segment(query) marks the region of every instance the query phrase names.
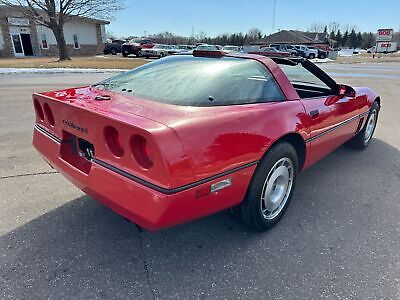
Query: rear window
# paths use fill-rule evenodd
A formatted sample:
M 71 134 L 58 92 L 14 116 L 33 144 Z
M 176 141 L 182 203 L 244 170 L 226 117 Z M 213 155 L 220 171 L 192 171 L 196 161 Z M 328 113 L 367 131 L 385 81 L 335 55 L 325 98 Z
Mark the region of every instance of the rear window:
M 100 88 L 165 103 L 187 106 L 210 106 L 243 104 L 285 100 L 282 92 L 269 71 L 260 63 L 255 60 L 225 57 L 221 58 L 208 58 L 188 56 L 175 56 L 149 63 L 133 70 L 111 78 L 95 85 Z

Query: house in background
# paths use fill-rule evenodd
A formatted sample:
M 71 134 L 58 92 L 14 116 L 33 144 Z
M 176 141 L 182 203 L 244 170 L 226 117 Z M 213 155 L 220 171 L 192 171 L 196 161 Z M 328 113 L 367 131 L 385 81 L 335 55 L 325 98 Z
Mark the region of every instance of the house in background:
M 297 44 L 314 46 L 317 45 L 323 48 L 327 48 L 332 45 L 334 41 L 329 40 L 329 35 L 326 33 L 310 32 L 306 32 L 294 30 L 281 30 L 255 42 L 254 45 L 259 45 L 282 44 L 292 44 L 296 45 Z
M 51 56 L 58 56 L 58 49 L 55 37 L 51 30 L 44 26 L 37 24 L 33 19 L 27 18 L 24 14 L 24 7 L 12 8 L 4 6 L 0 6 L 0 57 L 13 57 L 38 56 L 42 55 Z M 105 26 L 110 22 L 101 20 L 78 17 L 72 17 L 64 26 L 64 36 L 71 56 L 79 56 L 94 55 L 98 53 L 102 53 L 106 39 Z

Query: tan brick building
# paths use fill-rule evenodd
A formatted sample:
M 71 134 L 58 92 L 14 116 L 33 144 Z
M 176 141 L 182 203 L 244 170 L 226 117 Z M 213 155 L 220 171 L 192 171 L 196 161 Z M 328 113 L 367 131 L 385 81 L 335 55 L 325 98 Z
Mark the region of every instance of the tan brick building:
M 23 8 L 16 9 L 3 6 L 0 6 L 0 57 L 10 57 L 39 56 L 43 55 L 47 56 L 59 54 L 56 40 L 51 30 L 44 26 L 36 24 L 34 20 L 26 17 L 23 13 Z M 71 56 L 86 55 L 94 55 L 102 52 L 106 38 L 105 37 L 105 26 L 110 22 L 101 20 L 77 17 L 74 17 L 64 25 L 64 36 Z

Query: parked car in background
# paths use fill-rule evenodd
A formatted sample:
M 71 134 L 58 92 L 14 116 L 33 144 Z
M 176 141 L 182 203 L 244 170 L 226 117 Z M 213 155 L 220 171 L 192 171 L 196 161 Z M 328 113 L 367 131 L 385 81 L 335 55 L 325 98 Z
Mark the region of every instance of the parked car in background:
M 183 51 L 179 49 L 178 46 L 174 45 L 163 45 L 166 46 L 168 55 L 171 55 L 176 54 L 181 52 Z
M 308 46 L 307 45 L 308 49 L 312 49 L 312 50 L 314 49 L 318 51 L 317 56 L 317 58 L 324 59 L 328 56 L 328 52 L 324 50 L 317 47 L 312 46 Z
M 303 57 L 311 59 L 318 57 L 318 50 L 314 49 L 310 49 L 309 47 L 302 45 L 294 45 L 295 49 L 299 50 L 301 53 Z
M 217 51 L 222 49 L 223 48 L 217 45 L 201 44 L 196 47 L 196 50 L 198 50 Z
M 189 51 L 194 49 L 195 47 L 196 46 L 188 45 L 177 45 L 177 48 L 180 50 Z
M 131 54 L 133 54 L 137 56 L 140 56 L 140 50 L 144 48 L 145 49 L 151 48 L 154 47 L 154 43 L 149 39 L 136 39 L 123 43 L 121 47 L 121 51 L 123 56 L 126 57 Z
M 265 56 L 278 57 L 287 57 L 291 55 L 289 52 L 284 51 L 280 51 L 273 47 L 263 47 L 256 51 L 247 52 L 250 54 L 256 54 Z
M 105 43 L 105 46 L 103 52 L 105 55 L 109 54 L 116 55 L 117 53 L 121 53 L 121 45 L 127 42 L 124 40 L 112 40 L 111 42 Z
M 228 53 L 236 52 L 240 52 L 240 48 L 239 46 L 227 45 L 223 47 L 222 50 Z
M 142 48 L 140 51 L 140 56 L 143 56 L 147 58 L 152 57 L 156 57 L 161 58 L 169 55 L 174 54 L 177 52 L 171 45 L 155 44 L 154 47 L 150 48 Z
M 272 44 L 268 47 L 272 47 L 280 51 L 287 52 L 288 52 L 293 56 L 301 56 L 301 52 L 294 47 L 293 45 L 283 44 Z

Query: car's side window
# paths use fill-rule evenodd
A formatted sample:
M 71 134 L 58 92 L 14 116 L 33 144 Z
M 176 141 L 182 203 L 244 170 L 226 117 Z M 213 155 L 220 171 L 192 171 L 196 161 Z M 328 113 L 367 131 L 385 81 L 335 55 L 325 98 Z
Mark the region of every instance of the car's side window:
M 334 94 L 331 88 L 315 75 L 309 71 L 300 64 L 292 65 L 286 65 L 282 64 L 280 66 L 282 70 L 288 78 L 291 83 L 297 92 L 300 98 L 304 99 L 330 95 Z
M 258 62 L 252 61 L 248 61 L 248 63 L 231 69 L 231 72 L 227 72 L 219 78 L 223 79 L 213 88 L 213 93 L 217 99 L 220 99 L 231 104 L 260 103 L 264 102 L 279 101 L 286 100 L 280 88 L 273 77 L 267 69 Z

